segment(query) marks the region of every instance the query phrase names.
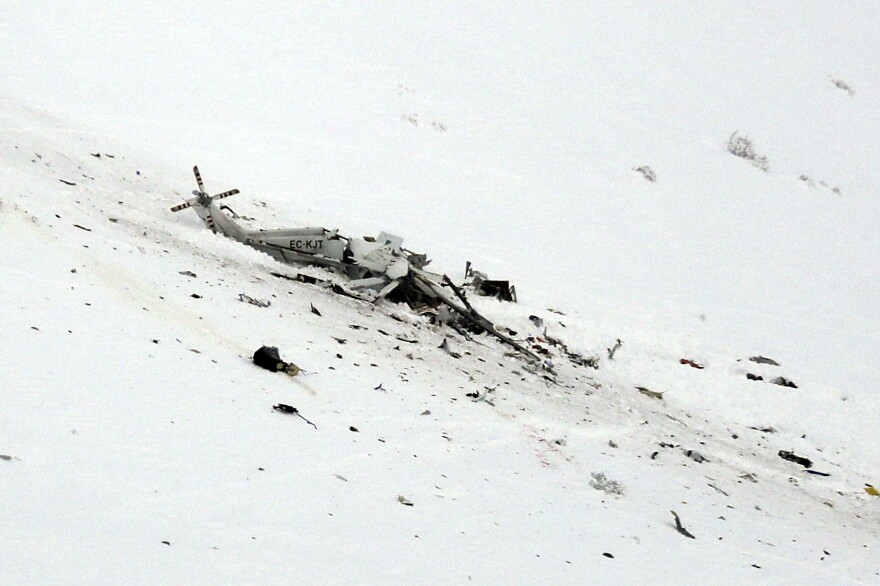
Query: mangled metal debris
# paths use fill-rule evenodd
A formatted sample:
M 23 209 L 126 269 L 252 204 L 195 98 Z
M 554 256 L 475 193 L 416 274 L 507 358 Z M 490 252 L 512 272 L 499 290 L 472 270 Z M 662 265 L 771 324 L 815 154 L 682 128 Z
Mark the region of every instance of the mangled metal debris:
M 239 217 L 227 206 L 218 206 L 217 201 L 239 193 L 236 188 L 211 196 L 207 194 L 198 167 L 193 167 L 198 189 L 192 192 L 194 197 L 170 209 L 173 213 L 191 207 L 208 228 L 265 253 L 284 263 L 316 265 L 334 269 L 347 277 L 347 287 L 305 275 L 289 276 L 272 272 L 277 277 L 330 287 L 335 293 L 375 302 L 384 299 L 394 302 L 405 302 L 417 312 L 428 307 L 438 319 L 460 332 L 489 333 L 535 362 L 542 361 L 535 353 L 498 329 L 471 306 L 462 290 L 445 275 L 429 272 L 424 269 L 430 262 L 424 254 L 415 253 L 403 247 L 403 238 L 382 231 L 377 237 L 344 237 L 337 230 L 315 227 L 269 230 L 251 230 L 238 222 Z M 491 295 L 507 301 L 515 301 L 515 289 L 506 281 L 490 281 L 484 274 L 471 270 L 468 262 L 470 282 L 466 285 L 478 294 Z
M 239 300 L 250 304 L 258 307 L 265 308 L 270 306 L 271 302 L 268 300 L 263 300 L 254 298 L 244 293 L 239 293 Z
M 515 288 L 506 280 L 490 280 L 485 273 L 473 269 L 470 261 L 466 261 L 465 279 L 470 279 L 468 284 L 478 295 L 485 296 L 494 297 L 502 301 L 513 302 L 517 301 Z

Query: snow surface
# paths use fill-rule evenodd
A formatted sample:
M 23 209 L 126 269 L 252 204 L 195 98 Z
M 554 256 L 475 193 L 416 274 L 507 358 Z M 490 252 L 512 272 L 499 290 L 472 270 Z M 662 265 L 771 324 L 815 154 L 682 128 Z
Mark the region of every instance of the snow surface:
M 0 8 L 0 171 L 0 456 L 2 583 L 555 583 L 878 583 L 878 499 L 864 492 L 865 483 L 880 485 L 880 260 L 877 154 L 880 150 L 880 20 L 872 3 L 737 3 L 589 4 L 278 6 L 209 2 L 114 5 L 86 2 L 7 4 Z M 467 341 L 392 304 L 372 306 L 271 276 L 269 272 L 329 274 L 290 267 L 207 231 L 191 212 L 169 213 L 195 186 L 189 168 L 198 162 L 210 191 L 242 189 L 228 204 L 263 227 L 324 224 L 356 235 L 392 231 L 454 277 L 469 259 L 493 277 L 513 279 L 522 304 L 473 300 L 484 314 L 524 335 L 543 335 L 527 318 L 539 314 L 551 335 L 583 355 L 600 355 L 599 370 L 574 367 L 553 349 L 559 385 L 530 372 L 491 338 Z M 260 344 L 276 345 L 306 372 L 295 379 L 259 370 L 248 359 Z M 731 132 L 749 135 L 771 166 L 766 174 L 724 150 Z M 831 477 L 813 476 L 776 454 L 791 449 Z M 621 483 L 621 497 L 595 489 L 594 472 Z M 746 373 L 790 378 L 798 389 L 746 380 Z M 294 405 L 318 428 L 270 409 L 278 401 Z M 670 510 L 676 510 L 695 541 L 676 533 Z M 273 302 L 267 309 L 240 302 L 240 293 Z M 658 173 L 654 184 L 632 171 L 643 164 Z M 773 357 L 779 368 L 748 362 L 755 354 Z M 494 405 L 465 396 L 488 389 Z M 665 393 L 662 401 L 638 393 L 637 386 Z M 619 338 L 624 344 L 611 361 L 605 351 Z M 437 349 L 445 337 L 461 359 Z

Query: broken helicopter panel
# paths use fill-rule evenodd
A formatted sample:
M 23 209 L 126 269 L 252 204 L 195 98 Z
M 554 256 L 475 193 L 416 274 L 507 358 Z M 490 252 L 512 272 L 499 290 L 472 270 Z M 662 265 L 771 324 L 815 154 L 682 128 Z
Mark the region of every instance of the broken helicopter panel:
M 194 197 L 170 209 L 175 212 L 192 207 L 209 229 L 268 254 L 277 260 L 290 264 L 308 264 L 329 267 L 342 272 L 349 279 L 347 287 L 375 301 L 386 298 L 395 302 L 405 302 L 414 307 L 445 305 L 462 319 L 478 330 L 484 330 L 517 349 L 531 359 L 540 361 L 538 356 L 511 338 L 497 331 L 491 322 L 476 312 L 466 299 L 461 289 L 455 286 L 447 276 L 429 272 L 423 269 L 430 262 L 424 254 L 414 253 L 402 247 L 403 238 L 383 232 L 376 237 L 350 238 L 340 235 L 337 229 L 314 227 L 268 230 L 251 230 L 239 223 L 235 214 L 228 206 L 218 206 L 216 201 L 239 193 L 237 188 L 211 196 L 206 192 L 198 167 L 192 169 L 199 189 L 192 191 Z M 470 275 L 484 279 L 484 286 L 491 284 L 493 291 L 485 293 L 504 299 L 516 299 L 506 281 L 485 281 L 485 275 Z M 450 296 L 445 287 L 454 293 Z

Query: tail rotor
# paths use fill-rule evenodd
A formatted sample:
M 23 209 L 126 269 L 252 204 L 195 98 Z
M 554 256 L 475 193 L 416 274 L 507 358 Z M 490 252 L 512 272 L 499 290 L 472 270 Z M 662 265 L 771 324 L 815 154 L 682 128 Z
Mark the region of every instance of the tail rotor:
M 177 212 L 195 205 L 199 205 L 207 207 L 214 201 L 221 199 L 240 193 L 238 189 L 234 189 L 210 196 L 206 192 L 204 186 L 198 167 L 194 165 L 193 170 L 199 190 L 193 190 L 194 198 L 187 200 L 183 203 L 170 208 L 171 212 Z

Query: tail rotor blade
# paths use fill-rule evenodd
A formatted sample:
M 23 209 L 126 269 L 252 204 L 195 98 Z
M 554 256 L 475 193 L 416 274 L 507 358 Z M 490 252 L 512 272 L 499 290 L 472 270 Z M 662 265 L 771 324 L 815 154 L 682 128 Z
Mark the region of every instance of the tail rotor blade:
M 197 166 L 194 166 L 193 169 L 194 174 L 199 188 L 200 192 L 204 193 L 205 189 L 203 183 L 199 170 Z

